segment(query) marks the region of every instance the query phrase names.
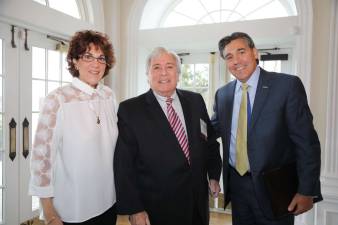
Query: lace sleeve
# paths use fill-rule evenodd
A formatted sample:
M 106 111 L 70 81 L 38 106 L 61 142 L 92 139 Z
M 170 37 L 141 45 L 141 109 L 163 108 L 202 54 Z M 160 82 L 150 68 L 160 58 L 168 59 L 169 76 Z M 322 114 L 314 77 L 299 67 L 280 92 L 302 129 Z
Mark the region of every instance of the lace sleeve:
M 34 142 L 31 157 L 31 175 L 30 186 L 29 191 L 31 195 L 42 197 L 49 197 L 53 196 L 52 180 L 53 166 L 53 162 L 56 148 L 53 144 L 53 140 L 56 135 L 56 129 L 57 114 L 60 107 L 60 103 L 57 97 L 57 93 L 55 92 L 46 97 L 42 109 L 40 113 Z

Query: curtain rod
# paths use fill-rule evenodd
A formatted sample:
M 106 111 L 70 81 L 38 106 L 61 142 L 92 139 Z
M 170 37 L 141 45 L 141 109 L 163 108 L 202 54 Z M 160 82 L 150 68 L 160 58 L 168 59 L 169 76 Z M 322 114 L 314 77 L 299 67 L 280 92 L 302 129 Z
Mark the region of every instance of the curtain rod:
M 47 38 L 52 40 L 60 42 L 62 44 L 69 43 L 70 41 L 66 39 L 59 37 L 47 34 Z
M 0 22 L 2 22 L 9 25 L 9 26 L 13 26 L 22 29 L 28 29 L 26 30 L 31 31 L 44 35 L 46 35 L 48 39 L 54 40 L 60 42 L 69 42 L 71 41 L 67 40 L 67 37 L 60 37 L 53 34 L 53 32 L 49 32 L 46 30 L 20 21 L 7 19 L 0 16 Z
M 277 47 L 275 47 L 273 48 L 259 49 L 257 50 L 260 51 L 264 51 L 277 50 L 281 50 L 281 48 Z

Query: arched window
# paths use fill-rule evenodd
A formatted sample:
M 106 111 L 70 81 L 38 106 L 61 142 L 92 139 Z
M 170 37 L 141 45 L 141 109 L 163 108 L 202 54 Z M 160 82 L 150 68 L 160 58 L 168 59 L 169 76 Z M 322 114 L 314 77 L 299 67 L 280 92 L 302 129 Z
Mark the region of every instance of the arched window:
M 51 8 L 59 11 L 76 18 L 79 19 L 81 19 L 79 7 L 78 6 L 76 0 L 32 0 L 34 1 Z
M 254 0 L 256 1 L 248 0 L 179 0 L 174 3 L 174 7 L 172 7 L 162 19 L 160 25 L 162 27 L 168 27 L 189 25 L 204 24 L 249 20 L 291 16 L 296 15 L 296 9 L 293 1 L 269 0 Z
M 226 0 L 165 0 L 162 5 L 151 0 L 148 5 L 152 7 L 152 12 L 146 13 L 144 12 L 140 27 L 140 29 L 149 29 L 163 27 L 172 27 L 205 24 L 251 20 L 272 18 L 293 16 L 297 15 L 297 12 L 294 0 Z M 154 12 L 155 5 L 158 11 Z M 146 7 L 145 10 L 150 9 Z

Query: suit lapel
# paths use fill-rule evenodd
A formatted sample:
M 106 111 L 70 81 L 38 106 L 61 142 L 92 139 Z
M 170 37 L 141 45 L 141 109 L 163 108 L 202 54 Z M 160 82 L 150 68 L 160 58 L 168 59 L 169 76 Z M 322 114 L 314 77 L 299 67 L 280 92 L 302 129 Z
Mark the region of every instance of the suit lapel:
M 269 76 L 266 71 L 261 68 L 261 70 L 259 80 L 257 86 L 255 98 L 253 107 L 252 112 L 251 119 L 251 123 L 249 129 L 249 134 L 253 132 L 252 131 L 260 115 L 261 111 L 263 108 L 267 98 L 269 92 L 270 86 Z
M 174 140 L 178 143 L 177 139 L 174 133 L 171 128 L 167 118 L 153 93 L 151 89 L 145 95 L 147 105 L 147 109 L 152 118 L 156 123 L 159 128 L 160 132 L 166 137 L 164 138 L 168 138 L 168 134 L 170 139 Z
M 227 128 L 226 130 L 226 134 L 229 140 L 230 140 L 231 127 L 232 121 L 233 106 L 234 98 L 234 94 L 236 85 L 236 81 L 233 81 L 233 82 L 228 85 L 230 85 L 229 88 L 226 89 L 226 93 L 224 93 L 225 103 L 226 104 L 221 104 L 221 108 L 220 112 L 225 112 L 225 116 L 224 120 L 225 124 L 223 125 Z

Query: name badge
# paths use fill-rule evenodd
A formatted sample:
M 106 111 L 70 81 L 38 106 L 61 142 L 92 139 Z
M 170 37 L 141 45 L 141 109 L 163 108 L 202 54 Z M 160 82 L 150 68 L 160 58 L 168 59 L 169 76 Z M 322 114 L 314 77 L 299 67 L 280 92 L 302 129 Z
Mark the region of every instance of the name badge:
M 207 126 L 205 122 L 201 119 L 200 118 L 200 123 L 201 135 L 202 133 L 204 137 L 207 138 Z

